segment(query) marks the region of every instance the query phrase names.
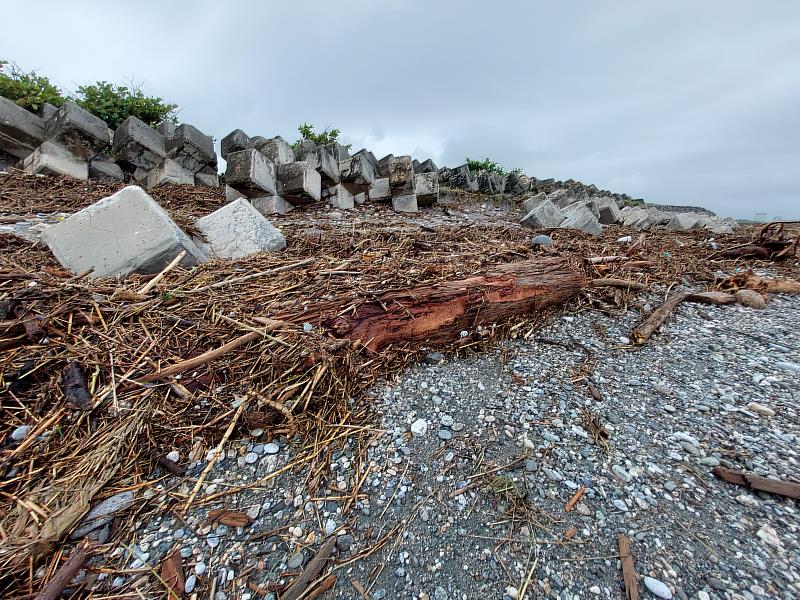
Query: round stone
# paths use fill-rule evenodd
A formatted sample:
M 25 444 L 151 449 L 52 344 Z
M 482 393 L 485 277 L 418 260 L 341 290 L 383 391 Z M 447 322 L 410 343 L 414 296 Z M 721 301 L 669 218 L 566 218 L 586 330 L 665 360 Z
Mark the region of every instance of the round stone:
M 23 425 L 14 429 L 11 434 L 11 439 L 18 442 L 24 440 L 30 431 L 32 426 L 27 425 Z
M 411 433 L 416 436 L 423 436 L 426 434 L 428 425 L 426 419 L 418 419 L 412 423 L 410 427 Z
M 645 576 L 643 581 L 646 588 L 656 596 L 665 600 L 671 600 L 673 596 L 672 592 L 666 584 L 654 578 Z
M 288 559 L 287 564 L 287 568 L 292 570 L 299 569 L 303 565 L 304 561 L 304 556 L 302 552 L 297 552 Z
M 270 443 L 264 444 L 263 450 L 265 454 L 273 455 L 278 453 L 280 449 L 279 446 L 275 443 Z
M 441 419 L 441 425 L 444 427 L 451 427 L 454 423 L 454 421 L 453 417 L 448 415 L 444 415 Z
M 254 452 L 250 452 L 246 454 L 245 458 L 245 462 L 248 464 L 252 464 L 256 462 L 260 456 L 256 453 Z
M 189 594 L 193 592 L 196 586 L 197 580 L 196 575 L 190 575 L 186 580 L 184 585 L 184 589 L 185 593 Z
M 444 440 L 450 440 L 452 437 L 452 432 L 448 430 L 439 430 L 437 436 L 438 434 L 439 439 Z

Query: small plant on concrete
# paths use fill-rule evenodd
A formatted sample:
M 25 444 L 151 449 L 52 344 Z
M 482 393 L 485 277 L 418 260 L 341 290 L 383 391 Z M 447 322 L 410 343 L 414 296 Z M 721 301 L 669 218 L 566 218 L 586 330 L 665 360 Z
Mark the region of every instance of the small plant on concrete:
M 465 160 L 469 168 L 471 173 L 476 173 L 482 171 L 493 172 L 501 176 L 507 175 L 509 172 L 498 163 L 488 158 L 488 157 L 481 161 L 476 160 L 466 157 Z
M 126 119 L 131 116 L 136 117 L 153 127 L 164 121 L 177 122 L 176 111 L 177 105 L 165 102 L 162 98 L 153 96 L 146 96 L 141 90 L 140 86 L 132 82 L 129 86 L 113 84 L 105 81 L 101 81 L 91 85 L 80 86 L 77 91 L 76 103 L 105 121 L 111 129 L 115 129 Z
M 308 140 L 312 141 L 318 146 L 324 146 L 336 142 L 341 132 L 339 129 L 326 127 L 321 133 L 315 133 L 313 124 L 304 123 L 297 128 L 301 137 L 291 147 L 295 148 L 303 141 Z M 352 144 L 342 145 L 349 150 Z
M 0 60 L 0 95 L 12 101 L 33 113 L 39 113 L 46 102 L 59 107 L 65 100 L 59 89 L 46 77 L 38 75 L 35 71 L 26 72 L 22 70 L 14 63 Z

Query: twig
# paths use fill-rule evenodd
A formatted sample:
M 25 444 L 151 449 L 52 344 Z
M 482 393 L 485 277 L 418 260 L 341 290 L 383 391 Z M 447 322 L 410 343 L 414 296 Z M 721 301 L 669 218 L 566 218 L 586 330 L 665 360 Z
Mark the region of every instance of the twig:
M 86 562 L 93 552 L 93 548 L 88 539 L 84 539 L 73 551 L 67 561 L 61 565 L 56 573 L 38 593 L 35 597 L 35 600 L 56 600 L 61 597 L 62 593 Z
M 638 581 L 636 575 L 634 563 L 631 551 L 630 539 L 624 534 L 618 534 L 618 546 L 627 600 L 639 600 L 639 596 Z
M 310 264 L 315 261 L 312 257 L 302 261 L 251 274 L 244 276 L 223 281 L 190 290 L 179 292 L 181 294 L 188 294 L 217 289 L 229 285 L 245 282 L 253 279 L 286 271 Z
M 188 251 L 183 250 L 158 274 L 137 292 L 140 295 L 145 295 L 149 293 L 164 277 L 168 273 L 177 266 L 186 255 Z

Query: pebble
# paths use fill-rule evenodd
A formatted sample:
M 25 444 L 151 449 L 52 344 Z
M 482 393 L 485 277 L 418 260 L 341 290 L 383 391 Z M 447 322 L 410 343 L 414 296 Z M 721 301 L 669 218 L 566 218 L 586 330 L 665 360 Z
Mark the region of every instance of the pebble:
M 290 570 L 294 570 L 298 569 L 303 565 L 304 561 L 304 556 L 302 552 L 296 552 L 289 558 L 287 562 L 287 566 Z
M 178 463 L 180 459 L 180 453 L 174 450 L 170 452 L 166 455 L 167 459 L 175 463 Z
M 199 562 L 195 564 L 194 570 L 196 575 L 200 576 L 204 575 L 207 569 L 206 564 L 203 562 Z
M 426 419 L 418 419 L 411 424 L 410 429 L 411 433 L 416 436 L 423 436 L 426 434 L 428 426 Z
M 14 429 L 11 434 L 11 439 L 18 442 L 23 441 L 30 431 L 32 427 L 28 425 L 22 425 Z
M 775 411 L 772 409 L 762 404 L 755 402 L 750 402 L 747 406 L 748 410 L 756 413 L 762 416 L 766 416 L 770 417 L 775 415 Z
M 451 439 L 453 435 L 451 431 L 443 429 L 444 430 L 439 430 L 437 436 L 438 434 L 439 439 L 444 440 L 449 440 Z
M 624 482 L 629 483 L 632 479 L 632 475 L 622 467 L 618 465 L 613 465 L 612 470 L 616 476 Z
M 549 236 L 542 234 L 534 236 L 530 241 L 531 246 L 548 246 L 552 245 L 552 240 Z
M 184 586 L 184 590 L 186 594 L 191 594 L 194 590 L 196 586 L 197 580 L 196 575 L 192 574 L 187 577 Z
M 516 587 L 510 586 L 508 586 L 505 591 L 506 595 L 512 600 L 517 600 L 519 597 L 519 592 Z
M 253 464 L 258 461 L 259 455 L 254 452 L 250 452 L 246 454 L 245 458 L 245 462 L 248 464 Z
M 612 502 L 615 507 L 619 510 L 624 512 L 628 512 L 628 510 L 629 510 L 627 505 L 623 500 L 619 499 L 614 499 Z
M 453 417 L 448 415 L 444 415 L 441 419 L 441 425 L 444 427 L 452 427 L 454 423 L 454 421 Z
M 657 597 L 667 600 L 671 600 L 673 596 L 672 592 L 666 584 L 659 580 L 645 575 L 643 582 L 646 588 Z
M 264 445 L 263 450 L 265 454 L 272 455 L 279 453 L 280 447 L 275 443 L 271 442 Z

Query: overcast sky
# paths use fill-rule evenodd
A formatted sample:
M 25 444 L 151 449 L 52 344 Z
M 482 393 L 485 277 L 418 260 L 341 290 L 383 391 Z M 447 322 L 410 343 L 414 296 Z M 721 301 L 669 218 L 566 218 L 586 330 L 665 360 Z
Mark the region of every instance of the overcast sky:
M 800 219 L 800 1 L 651 1 L 495 2 L 373 0 L 268 1 L 50 2 L 4 2 L 0 24 L 0 57 L 47 75 L 68 91 L 87 81 L 137 79 L 146 93 L 160 95 L 181 106 L 181 119 L 218 138 L 239 127 L 250 135 L 281 136 L 293 142 L 300 122 L 337 126 L 355 149 L 366 146 L 379 157 L 391 152 L 433 159 L 439 165 L 458 166 L 466 157 L 489 157 L 510 168 L 518 167 L 537 178 L 575 179 L 658 203 L 701 205 L 725 215 L 748 218 L 759 212 Z

